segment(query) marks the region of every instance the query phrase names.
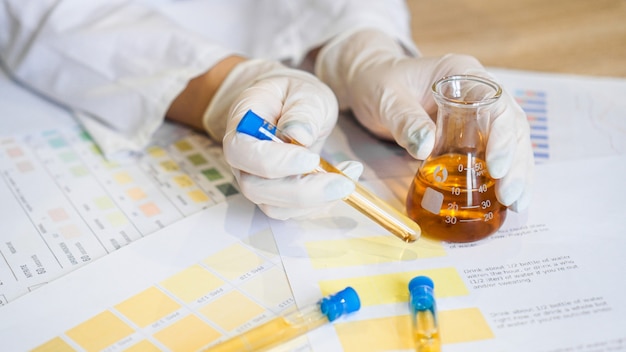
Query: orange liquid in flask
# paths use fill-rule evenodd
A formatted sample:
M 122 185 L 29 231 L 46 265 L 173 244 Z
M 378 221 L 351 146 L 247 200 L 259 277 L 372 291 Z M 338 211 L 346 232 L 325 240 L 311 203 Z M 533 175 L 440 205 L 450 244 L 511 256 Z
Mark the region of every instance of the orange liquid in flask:
M 496 200 L 495 189 L 495 180 L 490 177 L 487 171 L 483 160 L 477 159 L 472 160 L 468 156 L 459 154 L 447 154 L 433 159 L 423 165 L 414 177 L 407 199 L 407 210 L 409 217 L 418 221 L 424 233 L 431 238 L 454 242 L 469 242 L 479 240 L 492 234 L 500 228 L 506 217 L 507 208 Z

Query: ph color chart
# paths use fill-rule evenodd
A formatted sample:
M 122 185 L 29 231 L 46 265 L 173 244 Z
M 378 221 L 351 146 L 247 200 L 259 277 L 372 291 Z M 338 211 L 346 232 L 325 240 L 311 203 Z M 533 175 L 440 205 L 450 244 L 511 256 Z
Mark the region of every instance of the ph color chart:
M 293 299 L 282 267 L 242 243 L 235 242 L 230 239 L 220 238 L 222 248 L 202 260 L 108 308 L 37 347 L 33 351 L 136 351 L 197 351 L 225 337 L 240 333 L 275 316 L 293 305 Z M 207 252 L 216 248 L 207 248 Z M 273 290 L 267 291 L 269 285 Z
M 73 272 L 69 273 L 1 308 L 0 334 L 3 350 L 18 351 L 197 351 L 276 317 L 295 308 L 295 302 L 267 221 L 254 204 L 239 194 L 209 208 L 202 210 Z M 307 341 L 297 340 L 295 348 L 301 348 Z
M 120 163 L 107 160 L 87 133 L 77 125 L 61 129 L 47 130 L 22 136 L 0 137 L 0 207 L 9 223 L 5 224 L 0 247 L 0 305 L 34 289 L 57 277 L 200 210 L 225 200 L 228 196 L 238 193 L 231 174 L 220 157 L 221 149 L 207 138 L 172 125 L 165 125 L 145 154 Z
M 544 91 L 530 90 L 516 90 L 513 95 L 526 114 L 530 125 L 532 146 L 536 163 L 542 163 L 549 160 L 550 156 L 548 123 L 547 102 L 547 95 Z

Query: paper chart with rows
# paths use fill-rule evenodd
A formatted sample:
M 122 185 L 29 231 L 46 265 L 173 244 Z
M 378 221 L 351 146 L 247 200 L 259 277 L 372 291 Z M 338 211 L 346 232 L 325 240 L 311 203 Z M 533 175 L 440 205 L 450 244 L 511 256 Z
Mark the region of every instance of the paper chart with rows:
M 262 323 L 294 307 L 294 300 L 266 219 L 259 214 L 252 203 L 237 194 L 224 202 L 198 212 L 147 237 L 132 243 L 78 270 L 72 272 L 0 308 L 0 340 L 5 350 L 65 351 L 196 351 Z
M 158 133 L 144 155 L 117 162 L 105 159 L 92 139 L 79 125 L 14 136 L 0 137 L 0 207 L 6 228 L 0 236 L 0 306 L 58 277 L 203 209 L 224 201 L 227 197 L 238 193 L 232 175 L 221 158 L 221 148 L 205 137 L 174 125 L 165 125 Z

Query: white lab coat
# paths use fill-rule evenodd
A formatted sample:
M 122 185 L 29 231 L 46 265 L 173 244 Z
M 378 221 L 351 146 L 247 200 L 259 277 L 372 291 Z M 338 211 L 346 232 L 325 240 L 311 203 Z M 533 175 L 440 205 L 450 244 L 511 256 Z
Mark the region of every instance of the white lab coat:
M 405 2 L 398 0 L 146 0 L 141 1 L 119 0 L 4 0 L 0 10 L 0 62 L 13 78 L 41 94 L 70 108 L 108 156 L 121 151 L 142 149 L 162 122 L 170 104 L 192 78 L 204 72 L 231 53 L 250 57 L 280 60 L 294 66 L 300 65 L 308 52 L 339 33 L 361 27 L 379 28 L 397 38 L 410 51 L 415 51 L 410 36 L 409 17 Z

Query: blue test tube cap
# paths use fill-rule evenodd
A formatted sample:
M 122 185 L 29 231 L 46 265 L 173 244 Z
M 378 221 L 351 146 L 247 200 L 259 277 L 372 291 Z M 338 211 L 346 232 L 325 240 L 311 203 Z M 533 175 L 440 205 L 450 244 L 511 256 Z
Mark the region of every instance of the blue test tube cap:
M 276 127 L 271 124 L 255 113 L 251 110 L 248 110 L 244 115 L 240 121 L 237 127 L 237 131 L 257 138 L 261 140 L 271 140 L 271 138 L 264 134 L 259 131 L 262 129 L 264 129 L 273 134 L 275 134 L 275 129 Z
M 323 314 L 326 315 L 329 321 L 333 321 L 343 315 L 359 310 L 361 305 L 359 297 L 356 291 L 351 287 L 347 287 L 343 290 L 338 292 L 333 295 L 330 295 L 324 298 L 320 302 L 320 309 Z
M 410 296 L 410 304 L 413 309 L 418 310 L 427 310 L 431 309 L 434 305 L 435 300 L 434 297 L 434 285 L 433 280 L 426 276 L 417 276 L 412 279 L 409 283 L 408 288 Z

